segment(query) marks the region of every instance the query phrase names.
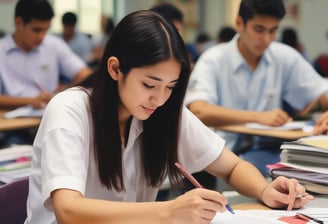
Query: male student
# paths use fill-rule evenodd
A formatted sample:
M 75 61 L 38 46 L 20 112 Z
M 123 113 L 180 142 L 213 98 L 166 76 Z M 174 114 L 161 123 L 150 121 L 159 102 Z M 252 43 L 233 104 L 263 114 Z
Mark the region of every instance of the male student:
M 15 30 L 13 34 L 8 35 L 0 40 L 0 109 L 11 109 L 23 106 L 30 105 L 36 108 L 41 108 L 45 106 L 54 94 L 64 88 L 59 82 L 59 73 L 72 81 L 73 84 L 80 82 L 88 76 L 92 72 L 80 58 L 72 52 L 65 42 L 58 37 L 47 34 L 54 12 L 49 2 L 44 0 L 19 0 L 16 5 L 15 10 Z
M 91 38 L 90 38 L 84 33 L 77 30 L 77 23 L 78 19 L 76 14 L 72 12 L 67 12 L 63 14 L 62 18 L 63 32 L 59 35 L 69 46 L 76 54 L 86 62 L 88 62 L 90 58 L 91 54 Z
M 306 112 L 317 101 L 321 103 L 323 107 L 327 107 L 327 98 L 325 94 L 328 90 L 328 84 L 316 73 L 312 67 L 300 54 L 290 47 L 274 41 L 278 30 L 280 21 L 285 16 L 285 8 L 282 0 L 242 0 L 236 22 L 236 29 L 238 33 L 230 42 L 217 45 L 205 52 L 197 62 L 192 74 L 185 102 L 189 109 L 194 113 L 207 125 L 215 127 L 222 125 L 235 124 L 254 122 L 272 126 L 281 126 L 292 119 L 282 108 L 283 99 L 293 107 L 300 112 Z M 245 142 L 242 135 L 223 132 L 219 132 L 227 142 L 227 146 L 242 157 L 255 165 L 265 175 L 269 175 L 265 165 L 279 161 L 280 150 L 279 149 L 281 142 L 275 139 L 260 137 L 252 137 L 249 150 L 239 151 Z
M 15 30 L 13 34 L 8 35 L 0 40 L 0 108 L 9 109 L 27 105 L 31 105 L 36 108 L 42 108 L 59 89 L 59 73 L 72 80 L 73 84 L 79 82 L 85 78 L 92 72 L 80 58 L 72 52 L 65 42 L 58 37 L 47 34 L 54 12 L 49 2 L 42 0 L 19 0 L 16 5 L 15 12 Z

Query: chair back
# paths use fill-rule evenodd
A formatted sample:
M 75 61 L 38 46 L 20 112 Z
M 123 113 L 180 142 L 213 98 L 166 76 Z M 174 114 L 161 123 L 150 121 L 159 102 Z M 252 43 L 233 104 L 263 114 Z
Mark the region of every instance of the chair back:
M 28 183 L 28 177 L 26 177 L 0 186 L 0 222 L 8 224 L 21 224 L 25 221 L 27 214 L 26 209 L 26 205 L 28 193 L 29 184 Z

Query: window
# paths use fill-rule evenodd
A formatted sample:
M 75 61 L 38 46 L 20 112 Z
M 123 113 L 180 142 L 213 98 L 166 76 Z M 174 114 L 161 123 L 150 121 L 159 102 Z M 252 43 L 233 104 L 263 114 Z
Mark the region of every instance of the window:
M 53 0 L 53 6 L 55 13 L 55 17 L 52 21 L 51 31 L 54 33 L 60 33 L 62 30 L 61 17 L 65 12 L 70 11 L 76 13 L 78 17 L 78 22 L 77 27 L 79 31 L 84 32 L 90 34 L 96 34 L 101 32 L 100 24 L 102 15 L 112 16 L 113 14 L 114 0 L 68 0 Z

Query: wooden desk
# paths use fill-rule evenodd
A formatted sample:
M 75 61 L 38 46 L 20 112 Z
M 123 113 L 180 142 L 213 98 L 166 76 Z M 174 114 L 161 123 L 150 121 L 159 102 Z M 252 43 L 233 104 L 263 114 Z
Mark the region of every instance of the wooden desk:
M 295 140 L 304 137 L 312 135 L 313 134 L 309 132 L 305 132 L 301 130 L 267 130 L 251 129 L 244 126 L 246 125 L 228 125 L 224 126 L 220 126 L 215 129 L 241 134 L 254 135 L 261 136 L 279 138 L 284 139 Z
M 270 210 L 270 208 L 258 202 L 251 202 L 247 203 L 245 203 L 233 205 L 230 206 L 235 210 L 244 210 L 255 209 L 266 210 Z
M 20 118 L 6 119 L 0 118 L 0 131 L 5 131 L 21 129 L 37 127 L 40 124 L 41 118 Z
M 7 131 L 21 129 L 37 127 L 40 124 L 41 118 L 19 118 L 3 119 L 1 115 L 5 112 L 4 110 L 0 110 L 0 131 Z

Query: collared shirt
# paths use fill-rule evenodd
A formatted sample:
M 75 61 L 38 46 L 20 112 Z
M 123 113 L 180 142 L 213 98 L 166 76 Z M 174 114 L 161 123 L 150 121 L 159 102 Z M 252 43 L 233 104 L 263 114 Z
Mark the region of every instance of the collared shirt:
M 328 91 L 328 83 L 319 76 L 308 62 L 298 53 L 294 49 L 277 42 L 273 42 L 265 52 L 261 58 L 255 70 L 251 70 L 240 53 L 237 46 L 237 37 L 229 42 L 217 45 L 204 52 L 197 62 L 193 70 L 189 84 L 185 100 L 186 105 L 197 100 L 204 100 L 211 104 L 219 105 L 230 109 L 256 111 L 266 111 L 282 107 L 283 99 L 293 107 L 298 110 L 302 110 L 307 105 L 326 91 Z M 230 133 L 217 131 L 227 142 L 228 148 L 234 149 L 238 136 L 239 135 Z
M 26 223 L 56 223 L 50 200 L 50 195 L 52 191 L 63 188 L 75 190 L 81 193 L 86 198 L 100 199 L 104 200 L 132 202 L 154 201 L 159 188 L 147 186 L 143 172 L 140 155 L 141 145 L 141 136 L 143 129 L 142 121 L 133 118 L 131 124 L 127 146 L 122 148 L 123 178 L 126 191 L 120 192 L 109 190 L 101 184 L 94 156 L 93 127 L 89 105 L 89 100 L 85 91 L 76 88 L 72 88 L 58 94 L 50 101 L 44 113 L 33 147 L 34 151 L 27 207 L 28 217 Z M 221 153 L 225 142 L 217 135 L 194 116 L 191 112 L 184 108 L 182 113 L 181 126 L 179 134 L 178 151 L 179 161 L 191 173 L 202 170 L 215 160 Z
M 79 70 L 80 70 L 87 65 L 76 55 L 72 51 L 61 39 L 52 35 L 46 35 L 41 45 L 33 49 L 27 53 L 17 46 L 13 39 L 12 35 L 8 35 L 0 40 L 0 94 L 16 97 L 34 97 L 38 95 L 40 91 L 40 89 L 52 92 L 57 88 L 60 74 L 69 79 L 73 78 Z

